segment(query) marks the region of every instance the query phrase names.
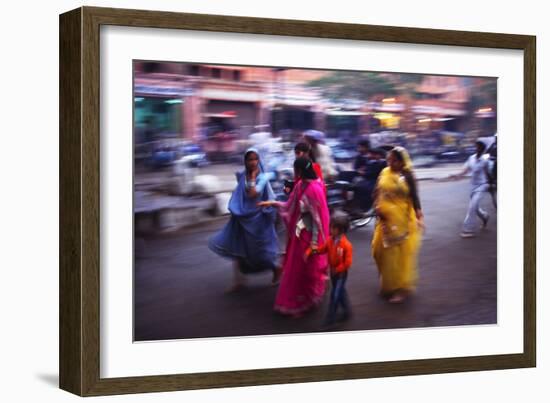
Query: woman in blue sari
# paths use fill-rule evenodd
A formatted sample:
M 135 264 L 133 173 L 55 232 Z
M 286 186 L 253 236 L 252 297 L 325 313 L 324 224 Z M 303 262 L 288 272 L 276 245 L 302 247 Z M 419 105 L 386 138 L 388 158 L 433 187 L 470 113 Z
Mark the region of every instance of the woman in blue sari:
M 281 268 L 277 267 L 278 245 L 275 227 L 276 213 L 274 207 L 258 207 L 257 204 L 262 201 L 274 200 L 275 196 L 269 182 L 272 174 L 265 172 L 257 149 L 251 148 L 246 151 L 244 157 L 245 170 L 237 174 L 237 187 L 233 192 L 229 202 L 228 209 L 231 214 L 229 221 L 222 230 L 212 237 L 209 242 L 209 248 L 217 254 L 234 260 L 234 283 L 230 290 L 235 290 L 243 286 L 244 282 L 243 274 L 255 273 L 267 270 L 273 271 L 273 283 L 277 283 Z

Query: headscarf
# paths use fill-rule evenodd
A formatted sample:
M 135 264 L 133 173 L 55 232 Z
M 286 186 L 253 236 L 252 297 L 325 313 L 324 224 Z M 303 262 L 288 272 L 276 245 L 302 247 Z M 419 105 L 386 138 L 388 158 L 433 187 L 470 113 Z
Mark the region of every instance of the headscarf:
M 228 207 L 229 211 L 235 216 L 250 216 L 261 212 L 274 215 L 275 211 L 273 207 L 263 208 L 257 207 L 257 202 L 260 201 L 275 200 L 275 195 L 268 180 L 264 177 L 266 174 L 260 153 L 256 148 L 248 148 L 244 154 L 244 162 L 246 161 L 246 157 L 249 153 L 253 152 L 257 155 L 259 160 L 258 165 L 259 173 L 255 181 L 266 180 L 265 186 L 264 186 L 257 199 L 250 199 L 246 194 L 246 168 L 241 172 L 237 173 L 237 187 L 233 192 Z
M 265 168 L 263 164 L 263 161 L 261 157 L 260 153 L 258 149 L 254 147 L 250 147 L 245 151 L 244 156 L 245 171 L 244 171 L 246 174 L 246 158 L 248 154 L 253 152 L 254 153 L 258 156 L 259 161 L 258 166 L 260 174 L 265 172 Z
M 246 169 L 237 174 L 237 185 L 231 196 L 228 207 L 231 217 L 225 226 L 209 240 L 209 248 L 221 256 L 239 259 L 241 272 L 253 272 L 265 269 L 274 269 L 279 249 L 274 224 L 276 217 L 275 207 L 258 207 L 258 201 L 274 200 L 274 195 L 269 182 L 268 174 L 264 172 L 264 166 L 259 159 L 259 173 L 256 180 L 262 183 L 259 193 L 256 197 L 248 197 L 246 189 Z M 256 149 L 250 149 L 245 152 L 245 157 L 249 152 L 254 152 L 260 157 L 260 155 Z
M 408 152 L 404 147 L 400 146 L 395 146 L 391 151 L 398 153 L 402 158 L 404 164 L 403 169 L 412 173 L 413 167 L 412 161 Z
M 309 129 L 311 130 L 306 130 L 303 135 L 305 136 L 303 137 L 309 137 L 320 143 L 324 143 L 324 140 L 325 136 L 323 132 L 316 130 Z

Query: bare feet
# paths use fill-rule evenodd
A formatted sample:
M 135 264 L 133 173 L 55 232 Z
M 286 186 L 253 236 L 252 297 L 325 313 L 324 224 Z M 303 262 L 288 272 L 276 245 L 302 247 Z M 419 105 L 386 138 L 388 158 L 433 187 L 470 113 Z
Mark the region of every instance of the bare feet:
M 397 294 L 393 296 L 388 300 L 391 303 L 397 304 L 398 303 L 402 303 L 405 299 L 405 297 L 404 296 L 400 294 Z
M 408 295 L 409 294 L 404 291 L 397 291 L 389 298 L 388 302 L 394 304 L 396 304 L 403 303 L 406 299 Z

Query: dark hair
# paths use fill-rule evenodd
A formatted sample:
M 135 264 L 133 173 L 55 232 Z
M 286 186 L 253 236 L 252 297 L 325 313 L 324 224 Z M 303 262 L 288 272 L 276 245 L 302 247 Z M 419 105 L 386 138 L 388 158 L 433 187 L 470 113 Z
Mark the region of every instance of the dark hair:
M 259 153 L 257 151 L 253 150 L 248 150 L 244 155 L 244 162 L 246 170 L 248 171 L 248 168 L 246 167 L 247 157 L 251 154 L 255 154 L 257 157 L 259 161 L 260 158 Z M 259 168 L 259 165 L 258 166 Z
M 481 147 L 482 145 L 482 151 L 483 153 L 486 149 L 486 145 L 485 142 L 481 141 L 482 140 L 477 140 L 475 143 L 476 146 L 480 145 Z
M 302 178 L 307 179 L 317 179 L 317 175 L 313 167 L 313 162 L 308 158 L 304 157 L 300 157 L 295 160 L 294 165 L 294 169 L 298 175 Z
M 349 229 L 349 220 L 348 216 L 344 215 L 338 215 L 340 216 L 335 216 L 331 218 L 330 223 L 330 227 L 336 228 L 340 233 L 346 233 Z
M 415 175 L 408 169 L 403 169 L 402 173 L 409 187 L 410 191 L 410 196 L 412 200 L 415 211 L 421 209 L 420 201 L 418 194 L 418 190 Z M 404 158 L 402 153 L 397 149 L 393 148 L 390 152 L 392 154 L 401 162 L 404 162 Z
M 385 150 L 381 148 L 375 148 L 370 150 L 371 153 L 374 154 L 381 156 L 383 158 L 387 157 L 386 156 L 386 150 Z
M 310 145 L 308 143 L 302 142 L 300 142 L 295 145 L 294 150 L 296 152 L 300 152 L 309 153 L 311 149 Z
M 358 146 L 361 146 L 369 150 L 371 149 L 370 142 L 368 139 L 364 139 L 358 142 Z
M 398 161 L 403 163 L 403 167 L 402 171 L 406 178 L 408 177 L 406 176 L 412 176 L 412 172 L 410 172 L 410 170 L 405 168 L 405 160 L 403 154 L 396 148 L 391 149 L 388 154 L 391 154 L 395 156 L 395 157 Z
M 300 142 L 295 145 L 294 150 L 296 152 L 302 152 L 306 154 L 313 162 L 315 162 L 315 158 L 312 151 L 312 147 L 308 143 L 304 142 Z
M 257 151 L 253 150 L 249 150 L 245 152 L 244 157 L 245 162 L 249 154 L 252 154 L 250 153 L 256 154 L 259 160 L 259 155 Z
M 404 158 L 402 154 L 395 148 L 393 148 L 389 153 L 393 154 L 397 159 L 398 161 L 403 162 L 404 162 Z

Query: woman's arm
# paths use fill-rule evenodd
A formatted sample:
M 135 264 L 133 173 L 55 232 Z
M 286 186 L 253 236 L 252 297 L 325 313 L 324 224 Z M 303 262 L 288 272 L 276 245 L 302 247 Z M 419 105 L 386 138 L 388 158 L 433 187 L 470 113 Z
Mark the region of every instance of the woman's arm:
M 373 206 L 377 216 L 382 220 L 384 220 L 384 216 L 383 215 L 378 207 L 378 200 L 380 196 L 380 192 L 379 187 L 380 175 L 377 179 L 375 187 L 372 193 Z
M 415 211 L 421 211 L 421 206 L 418 194 L 418 190 L 416 180 L 413 175 L 412 172 L 408 171 L 404 173 L 404 176 L 407 182 L 409 189 L 410 196 L 412 200 Z
M 247 188 L 246 192 L 247 196 L 251 198 L 255 198 L 257 197 L 259 193 L 257 191 L 255 186 L 249 188 Z
M 271 173 L 261 173 L 259 174 L 254 178 L 255 182 L 255 186 L 250 187 L 247 191 L 247 195 L 250 197 L 254 198 L 261 194 L 262 194 L 263 191 L 268 182 L 274 177 L 274 174 L 270 172 Z
M 258 172 L 257 170 L 255 171 L 250 173 L 250 177 L 249 178 L 247 172 L 244 173 L 245 177 L 245 182 L 246 186 L 245 187 L 246 195 L 250 198 L 256 198 L 258 194 L 256 190 L 256 180 L 258 176 Z M 250 184 L 251 181 L 253 184 L 251 187 Z
M 421 207 L 418 191 L 417 183 L 412 172 L 408 172 L 404 174 L 406 179 L 409 187 L 410 196 L 412 200 L 413 206 L 418 223 L 420 227 L 424 228 L 423 213 Z
M 257 206 L 262 207 L 271 207 L 280 208 L 284 206 L 286 204 L 283 202 L 273 200 L 269 200 L 267 201 L 262 201 L 257 203 Z
M 312 245 L 317 245 L 317 241 L 319 233 L 321 234 L 321 243 L 326 243 L 326 235 L 323 231 L 322 225 L 318 209 L 319 208 L 318 201 L 314 200 L 310 200 L 310 198 L 304 195 L 303 199 L 306 212 L 309 212 L 312 218 Z

